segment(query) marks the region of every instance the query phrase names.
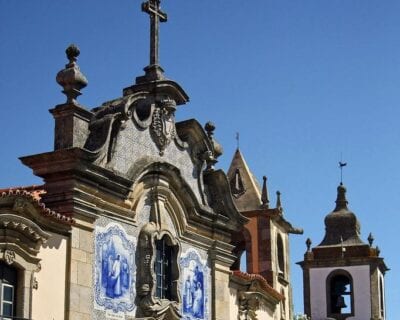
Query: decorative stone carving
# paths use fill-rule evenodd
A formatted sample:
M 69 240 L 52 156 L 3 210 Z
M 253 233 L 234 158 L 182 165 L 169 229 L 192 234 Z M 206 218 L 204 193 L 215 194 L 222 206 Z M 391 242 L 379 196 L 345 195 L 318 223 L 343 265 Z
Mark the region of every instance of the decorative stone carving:
M 88 82 L 85 76 L 81 72 L 76 62 L 80 52 L 79 48 L 76 45 L 72 44 L 65 50 L 69 63 L 65 67 L 65 69 L 61 70 L 57 75 L 56 80 L 59 85 L 63 87 L 63 92 L 67 97 L 67 103 L 77 104 L 76 98 L 81 94 L 80 90 L 86 86 Z
M 136 301 L 137 309 L 136 317 L 150 317 L 156 320 L 161 320 L 166 319 L 170 320 L 181 319 L 180 308 L 179 301 L 180 301 L 178 288 L 179 276 L 179 269 L 177 261 L 179 254 L 179 244 L 177 240 L 169 231 L 164 228 L 165 224 L 162 217 L 166 212 L 160 208 L 164 206 L 166 198 L 158 194 L 156 186 L 150 193 L 151 208 L 149 222 L 143 226 L 140 232 L 138 240 L 138 249 L 136 254 L 137 274 L 137 283 L 136 281 L 137 295 Z M 171 249 L 171 294 L 170 300 L 158 298 L 155 294 L 156 290 L 156 275 L 154 271 L 154 266 L 156 250 L 156 241 L 163 239 Z
M 12 265 L 15 259 L 16 255 L 14 251 L 12 250 L 6 249 L 4 252 L 4 253 L 3 257 L 5 261 L 8 265 Z
M 174 113 L 176 108 L 176 102 L 170 99 L 165 100 L 161 101 L 160 106 L 155 108 L 153 113 L 151 127 L 151 136 L 160 151 L 161 157 L 164 153 L 165 149 L 171 141 L 175 139 L 176 135 L 175 122 L 175 117 Z
M 217 142 L 213 136 L 214 136 L 215 126 L 212 122 L 208 121 L 205 125 L 204 129 L 206 130 L 208 139 L 209 141 L 209 150 L 204 153 L 203 156 L 203 160 L 205 160 L 207 165 L 207 170 L 214 170 L 214 165 L 218 162 L 217 158 L 222 155 L 223 151 L 222 146 Z
M 27 255 L 35 258 L 40 249 L 41 244 L 47 241 L 50 236 L 50 234 L 42 230 L 37 224 L 21 215 L 11 214 L 2 214 L 0 217 L 0 243 L 8 243 L 13 246 L 17 245 L 20 249 L 24 250 Z M 25 207 L 24 200 L 20 201 L 18 197 L 13 206 L 20 208 Z M 0 245 L 5 249 L 5 245 Z
M 36 277 L 34 277 L 32 281 L 32 288 L 35 290 L 37 290 L 39 286 L 38 287 L 38 282 Z
M 260 303 L 259 298 L 256 293 L 250 292 L 239 292 L 239 297 L 238 295 L 239 303 L 239 311 L 238 320 L 256 320 L 258 319 L 256 313 L 256 312 L 259 308 Z
M 22 214 L 25 209 L 27 205 L 27 201 L 25 199 L 21 198 L 16 198 L 14 203 L 13 210 L 14 211 L 18 212 L 18 213 Z

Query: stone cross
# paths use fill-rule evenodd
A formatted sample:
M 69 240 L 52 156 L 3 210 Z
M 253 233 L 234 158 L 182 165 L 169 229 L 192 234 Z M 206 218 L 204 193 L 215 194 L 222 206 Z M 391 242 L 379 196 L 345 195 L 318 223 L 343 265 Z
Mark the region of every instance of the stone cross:
M 142 3 L 142 11 L 148 13 L 150 17 L 150 66 L 157 66 L 159 62 L 159 22 L 167 22 L 167 14 L 161 11 L 160 4 L 160 0 L 149 0 L 146 2 Z

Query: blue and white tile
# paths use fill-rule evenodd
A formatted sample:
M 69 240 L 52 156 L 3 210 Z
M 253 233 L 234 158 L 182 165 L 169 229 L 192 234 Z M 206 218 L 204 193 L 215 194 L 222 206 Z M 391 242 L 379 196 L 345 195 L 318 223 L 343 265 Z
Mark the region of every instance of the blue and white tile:
M 202 259 L 202 256 L 198 250 L 191 248 L 183 252 L 180 259 L 181 278 L 180 283 L 182 303 L 182 311 L 183 319 L 188 320 L 209 320 L 210 286 L 211 285 L 210 278 L 210 271 L 206 259 Z
M 135 261 L 136 245 L 137 241 L 135 237 L 129 236 L 121 225 L 116 223 L 111 223 L 104 227 L 97 226 L 95 240 L 95 260 L 94 267 L 95 281 L 94 292 L 95 302 L 94 300 L 95 309 L 100 310 L 107 311 L 107 313 L 134 315 L 136 307 L 134 303 L 136 295 L 135 281 L 136 277 L 136 268 Z

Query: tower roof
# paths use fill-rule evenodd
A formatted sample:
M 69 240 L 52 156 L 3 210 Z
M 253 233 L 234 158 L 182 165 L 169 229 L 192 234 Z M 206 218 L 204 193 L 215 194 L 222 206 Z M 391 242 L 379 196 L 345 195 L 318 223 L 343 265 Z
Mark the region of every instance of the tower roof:
M 232 193 L 234 197 L 235 203 L 239 211 L 248 211 L 252 210 L 259 209 L 261 205 L 261 197 L 260 186 L 256 179 L 250 170 L 241 152 L 238 147 L 235 153 L 228 171 L 228 178 L 230 182 Z
M 325 217 L 325 223 L 326 231 L 324 239 L 318 246 L 352 245 L 359 245 L 365 243 L 360 238 L 360 224 L 355 214 L 349 210 L 347 206 L 348 202 L 346 198 L 346 188 L 341 182 L 337 189 L 337 196 L 335 209 Z

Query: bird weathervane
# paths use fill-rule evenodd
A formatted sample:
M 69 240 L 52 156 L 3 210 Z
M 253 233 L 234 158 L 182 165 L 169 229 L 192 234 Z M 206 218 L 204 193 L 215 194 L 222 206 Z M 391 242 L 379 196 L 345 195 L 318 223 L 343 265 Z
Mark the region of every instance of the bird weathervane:
M 339 161 L 340 175 L 340 183 L 342 186 L 343 182 L 343 167 L 347 166 L 347 162 L 345 162 Z
M 159 62 L 159 22 L 167 22 L 167 14 L 161 10 L 160 4 L 160 0 L 149 0 L 146 2 L 142 3 L 142 11 L 148 13 L 150 17 L 150 63 L 149 67 L 158 66 Z

